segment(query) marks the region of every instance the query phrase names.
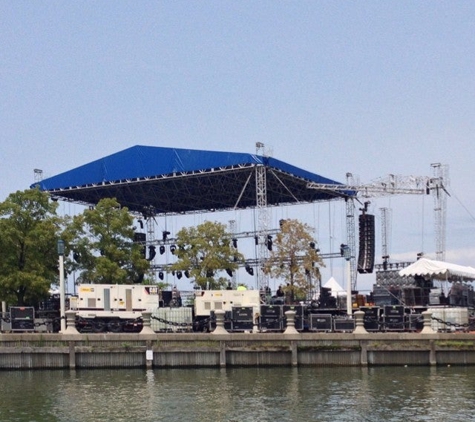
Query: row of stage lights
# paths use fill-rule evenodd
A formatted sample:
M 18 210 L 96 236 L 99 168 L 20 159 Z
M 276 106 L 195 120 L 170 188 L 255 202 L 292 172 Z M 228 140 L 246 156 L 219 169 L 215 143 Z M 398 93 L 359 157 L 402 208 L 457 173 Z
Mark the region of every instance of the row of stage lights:
M 171 274 L 179 279 L 183 278 L 183 274 L 186 278 L 190 278 L 190 275 L 189 270 L 182 271 L 178 270 L 177 271 L 173 270 Z M 248 265 L 247 264 L 245 268 L 249 275 L 254 275 L 254 272 L 252 267 Z M 158 276 L 160 280 L 164 279 L 165 272 L 163 271 L 159 271 Z M 233 276 L 233 271 L 229 269 L 226 269 L 226 273 L 231 277 Z M 212 277 L 214 276 L 214 272 L 210 270 L 207 273 L 207 277 Z
M 149 245 L 149 257 L 146 259 L 150 261 L 154 259 L 156 255 L 156 247 L 153 245 Z M 266 242 L 267 250 L 272 251 L 273 242 L 272 235 L 267 235 Z M 170 232 L 168 231 L 162 231 L 162 237 L 163 241 L 166 241 Z M 162 256 L 166 251 L 165 245 L 159 245 L 159 252 Z M 175 254 L 177 247 L 175 244 L 169 246 L 171 254 Z M 233 237 L 232 241 L 233 247 L 237 249 L 238 245 L 237 246 L 238 239 Z M 255 236 L 255 244 L 258 245 L 258 236 Z M 315 245 L 312 241 L 313 245 Z
M 185 275 L 188 279 L 190 275 L 188 270 L 184 271 L 172 271 L 172 275 L 180 279 Z M 154 259 L 156 255 L 156 247 L 150 244 L 149 249 L 149 255 L 147 259 L 150 261 Z M 273 235 L 267 235 L 266 240 L 266 246 L 269 251 L 272 251 L 273 243 Z M 254 269 L 251 265 L 246 265 L 245 269 L 248 274 L 252 276 L 254 275 Z M 170 234 L 170 231 L 162 231 L 162 240 L 165 242 Z M 166 251 L 165 245 L 159 245 L 159 252 L 162 256 Z M 238 238 L 232 238 L 231 240 L 234 248 L 237 249 L 238 245 Z M 175 244 L 169 246 L 171 254 L 175 254 L 177 247 Z M 160 271 L 158 274 L 159 279 L 162 280 L 164 279 L 164 272 Z M 254 236 L 256 247 L 259 243 L 259 236 Z M 232 270 L 226 269 L 227 274 L 231 277 L 233 276 Z M 312 249 L 315 249 L 316 244 L 313 241 L 309 244 Z M 211 277 L 214 275 L 211 270 L 206 276 Z

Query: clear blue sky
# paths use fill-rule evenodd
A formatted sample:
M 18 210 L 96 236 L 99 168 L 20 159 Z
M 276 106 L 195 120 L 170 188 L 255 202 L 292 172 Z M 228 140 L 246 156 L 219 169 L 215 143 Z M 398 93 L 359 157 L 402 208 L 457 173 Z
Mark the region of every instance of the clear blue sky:
M 475 2 L 471 1 L 253 1 L 44 1 L 0 0 L 0 154 L 2 165 L 1 201 L 14 191 L 26 189 L 34 180 L 33 168 L 43 169 L 45 178 L 137 144 L 254 153 L 256 142 L 263 142 L 275 158 L 342 182 L 349 171 L 365 183 L 390 173 L 404 175 L 432 175 L 431 163 L 448 164 L 451 182 L 447 213 L 447 260 L 464 265 L 475 265 L 475 195 L 473 185 L 475 114 Z M 378 216 L 380 207 L 392 207 L 391 255 L 396 259 L 411 259 L 423 248 L 428 255 L 434 254 L 432 199 L 397 197 L 372 200 L 371 209 Z M 329 209 L 318 214 L 338 215 L 341 211 Z M 329 225 L 319 216 L 319 225 Z

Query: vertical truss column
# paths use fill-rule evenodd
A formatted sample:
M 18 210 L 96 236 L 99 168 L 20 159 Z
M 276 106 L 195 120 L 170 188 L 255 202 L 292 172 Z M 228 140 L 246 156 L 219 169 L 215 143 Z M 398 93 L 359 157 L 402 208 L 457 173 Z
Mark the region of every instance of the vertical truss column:
M 391 228 L 391 209 L 384 207 L 380 208 L 381 214 L 381 239 L 382 241 L 381 246 L 382 258 L 385 263 L 389 260 L 389 239 Z
M 447 189 L 449 185 L 448 172 L 447 166 L 439 163 L 430 164 L 433 168 L 434 178 L 431 180 L 431 184 L 430 188 L 434 197 L 434 213 L 435 223 L 436 245 L 436 260 L 445 261 L 446 239 L 446 218 L 447 196 L 448 194 Z
M 155 226 L 154 222 L 155 222 L 153 217 L 150 217 L 146 219 L 147 241 L 148 245 L 154 245 L 155 243 Z M 156 272 L 152 270 L 150 272 L 151 281 L 154 282 L 156 281 Z M 155 261 L 155 257 L 153 257 L 150 263 L 152 268 L 154 265 Z
M 356 258 L 356 251 L 355 228 L 355 207 L 354 200 L 350 198 L 345 199 L 346 205 L 346 219 L 347 239 L 347 243 L 350 250 L 349 268 L 350 272 L 350 278 L 352 289 L 356 290 L 357 281 Z M 347 184 L 352 186 L 353 182 L 353 176 L 350 172 L 346 174 L 347 180 Z
M 236 234 L 237 230 L 236 224 L 236 220 L 230 220 L 229 223 L 229 229 L 233 237 Z M 231 283 L 233 288 L 236 289 L 237 285 L 236 280 L 236 271 L 233 271 L 233 273 L 231 279 Z
M 263 268 L 264 263 L 268 257 L 268 251 L 266 242 L 268 233 L 269 221 L 269 213 L 267 205 L 267 193 L 266 172 L 266 168 L 264 164 L 260 164 L 255 167 L 256 171 L 256 200 L 258 216 L 258 251 L 257 282 L 258 286 L 261 290 L 265 290 L 269 285 L 269 279 L 268 275 L 264 273 Z M 260 142 L 256 142 L 256 153 L 263 152 L 264 144 Z
M 39 169 L 34 169 L 34 180 L 36 184 L 39 184 L 43 179 L 43 170 Z

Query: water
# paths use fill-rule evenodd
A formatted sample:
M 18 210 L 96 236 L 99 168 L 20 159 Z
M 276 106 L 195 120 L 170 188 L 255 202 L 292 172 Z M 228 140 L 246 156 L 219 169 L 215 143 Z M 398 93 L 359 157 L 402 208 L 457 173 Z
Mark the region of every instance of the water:
M 475 420 L 475 367 L 402 367 L 350 368 L 279 367 L 274 368 L 192 369 L 157 369 L 22 371 L 0 371 L 0 421 L 43 422 L 124 421 L 131 422 L 174 421 L 233 422 L 280 421 L 471 421 Z

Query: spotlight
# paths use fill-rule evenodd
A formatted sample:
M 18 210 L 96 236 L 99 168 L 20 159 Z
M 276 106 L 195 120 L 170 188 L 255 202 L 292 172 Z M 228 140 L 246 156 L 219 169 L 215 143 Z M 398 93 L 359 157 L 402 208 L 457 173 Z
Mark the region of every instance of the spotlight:
M 171 245 L 170 248 L 171 253 L 174 254 L 175 254 L 176 249 L 176 245 Z
M 184 274 L 188 279 L 190 276 L 190 274 L 188 270 L 186 270 L 185 269 Z
M 165 252 L 165 246 L 161 245 L 159 248 L 160 253 L 162 256 Z
M 273 245 L 272 237 L 273 236 L 269 235 L 267 237 L 267 247 L 269 251 L 272 251 L 272 243 Z
M 253 275 L 254 275 L 254 271 L 252 267 L 248 265 L 247 264 L 245 268 L 248 273 L 248 274 Z
M 228 268 L 229 269 L 226 269 L 227 274 L 231 277 L 233 276 L 233 274 L 232 270 Z
M 237 248 L 237 238 L 233 238 L 232 241 L 233 247 L 236 248 Z
M 158 275 L 160 280 L 163 280 L 164 278 L 164 274 L 161 270 Z
M 181 279 L 182 277 L 182 272 L 181 271 L 177 271 L 177 275 L 176 273 L 178 279 Z
M 164 242 L 170 234 L 170 232 L 168 231 L 162 231 L 162 238 Z
M 155 246 L 151 245 L 149 247 L 149 256 L 147 260 L 150 261 L 152 261 L 156 255 L 156 250 Z

